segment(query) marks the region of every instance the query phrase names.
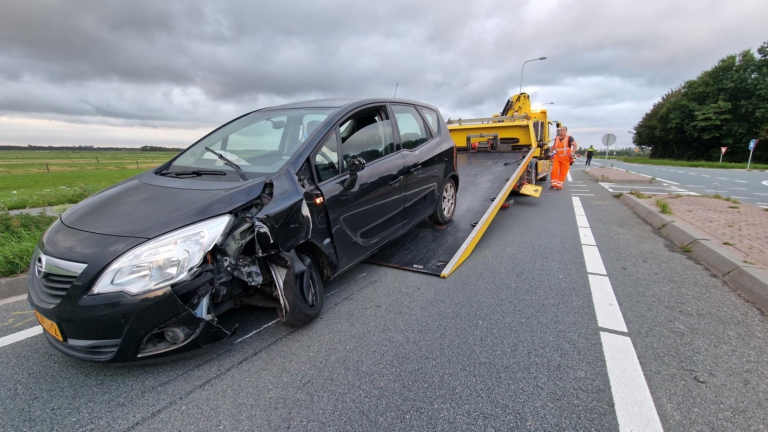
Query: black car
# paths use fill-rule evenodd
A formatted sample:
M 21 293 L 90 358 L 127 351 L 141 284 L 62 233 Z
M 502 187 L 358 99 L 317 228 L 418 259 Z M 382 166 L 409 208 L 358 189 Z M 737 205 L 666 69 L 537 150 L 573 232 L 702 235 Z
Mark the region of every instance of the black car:
M 329 99 L 290 104 L 251 112 L 218 128 L 163 165 L 112 186 L 74 206 L 49 228 L 35 250 L 29 273 L 29 299 L 49 341 L 56 349 L 79 359 L 107 362 L 147 360 L 179 354 L 230 338 L 232 331 L 217 324 L 217 315 L 244 304 L 277 309 L 280 319 L 290 326 L 304 326 L 318 315 L 323 303 L 323 283 L 350 268 L 426 218 L 443 225 L 451 220 L 455 208 L 458 179 L 454 146 L 439 111 L 430 105 L 399 99 Z

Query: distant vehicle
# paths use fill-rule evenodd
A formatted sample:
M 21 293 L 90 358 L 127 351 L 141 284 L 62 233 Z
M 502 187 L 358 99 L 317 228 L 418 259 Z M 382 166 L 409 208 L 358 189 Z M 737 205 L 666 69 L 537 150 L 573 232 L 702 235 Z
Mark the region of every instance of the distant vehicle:
M 219 325 L 216 317 L 232 308 L 247 304 L 277 309 L 280 319 L 290 326 L 303 326 L 319 315 L 323 302 L 323 282 L 347 270 L 426 218 L 443 225 L 453 219 L 459 182 L 454 145 L 437 108 L 426 104 L 398 99 L 329 99 L 290 104 L 251 112 L 216 129 L 169 162 L 106 189 L 73 207 L 48 229 L 35 250 L 29 275 L 29 298 L 48 341 L 61 352 L 80 359 L 103 362 L 149 360 L 182 353 L 230 338 L 232 331 Z

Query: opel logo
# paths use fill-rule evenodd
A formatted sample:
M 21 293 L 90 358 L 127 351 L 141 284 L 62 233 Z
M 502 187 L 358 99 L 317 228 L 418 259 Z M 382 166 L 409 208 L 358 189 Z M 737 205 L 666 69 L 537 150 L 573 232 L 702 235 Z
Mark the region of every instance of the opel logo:
M 44 255 L 40 255 L 36 261 L 35 272 L 38 277 L 41 278 L 44 276 L 45 272 L 45 257 Z

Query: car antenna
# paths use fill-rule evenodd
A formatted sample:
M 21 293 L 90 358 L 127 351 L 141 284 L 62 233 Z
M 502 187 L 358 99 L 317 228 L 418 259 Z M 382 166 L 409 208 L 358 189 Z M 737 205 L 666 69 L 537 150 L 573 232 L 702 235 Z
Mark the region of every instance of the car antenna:
M 396 83 L 396 87 L 393 97 L 394 99 L 396 96 L 397 91 L 399 84 L 400 83 Z

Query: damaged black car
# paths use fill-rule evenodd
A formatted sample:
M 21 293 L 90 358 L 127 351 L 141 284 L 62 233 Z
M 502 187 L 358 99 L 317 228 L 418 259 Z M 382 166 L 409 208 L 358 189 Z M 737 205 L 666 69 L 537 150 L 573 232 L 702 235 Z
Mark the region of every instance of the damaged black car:
M 29 299 L 51 345 L 74 358 L 103 362 L 128 362 L 173 356 L 229 339 L 234 329 L 221 327 L 217 318 L 227 310 L 246 305 L 275 308 L 283 323 L 301 327 L 317 317 L 323 305 L 323 284 L 358 263 L 426 218 L 438 224 L 448 223 L 453 216 L 459 182 L 454 146 L 439 112 L 434 106 L 400 99 L 329 99 L 290 104 L 251 112 L 215 130 L 165 164 L 105 189 L 70 209 L 48 229 L 35 250 L 29 273 Z

